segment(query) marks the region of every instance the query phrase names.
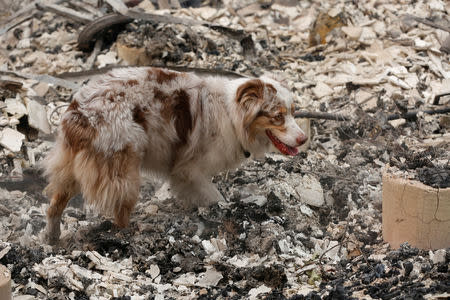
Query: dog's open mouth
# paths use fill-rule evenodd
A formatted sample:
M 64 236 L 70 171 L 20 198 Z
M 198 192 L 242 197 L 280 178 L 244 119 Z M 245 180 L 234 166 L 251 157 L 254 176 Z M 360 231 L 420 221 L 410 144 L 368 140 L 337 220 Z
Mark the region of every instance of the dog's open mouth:
M 270 130 L 266 130 L 266 133 L 269 138 L 277 149 L 282 153 L 286 155 L 290 155 L 294 156 L 298 154 L 298 149 L 294 147 L 287 145 L 278 139 Z

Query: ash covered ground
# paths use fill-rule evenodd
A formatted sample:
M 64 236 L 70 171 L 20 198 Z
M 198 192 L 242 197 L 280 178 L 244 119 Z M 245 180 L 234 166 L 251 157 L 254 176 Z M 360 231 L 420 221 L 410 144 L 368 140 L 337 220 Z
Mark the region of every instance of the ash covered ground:
M 374 1 L 367 3 L 344 1 L 278 1 L 274 3 L 239 1 L 197 2 L 197 8 L 162 10 L 154 3 L 154 9 L 141 5 L 142 10 L 217 23 L 249 32 L 255 44 L 254 49 L 224 34 L 204 27 L 136 21 L 108 31 L 96 56 L 77 49 L 77 36 L 86 25 L 42 8 L 28 12 L 29 18 L 0 35 L 0 93 L 2 138 L 0 197 L 0 263 L 11 269 L 13 296 L 19 299 L 414 299 L 444 299 L 450 295 L 450 249 L 423 251 L 404 243 L 399 249 L 391 249 L 381 236 L 382 171 L 388 169 L 437 188 L 448 188 L 450 179 L 449 115 L 418 113 L 414 117 L 391 119 L 392 114 L 403 116 L 406 112 L 448 108 L 450 98 L 444 95 L 450 76 L 449 54 L 440 49 L 447 32 L 401 17 L 410 14 L 440 24 L 450 24 L 448 6 L 442 1 Z M 69 85 L 21 77 L 16 74 L 49 74 L 71 83 L 82 84 L 80 76 L 73 73 L 115 65 L 127 65 L 126 57 L 118 54 L 118 44 L 139 47 L 149 54 L 142 59 L 150 64 L 232 71 L 250 76 L 269 71 L 284 76 L 293 92 L 298 108 L 350 116 L 347 121 L 314 119 L 310 121 L 310 147 L 294 158 L 271 154 L 262 160 L 249 161 L 238 169 L 217 175 L 213 180 L 227 200 L 209 208 L 187 211 L 180 209 L 165 183 L 147 175 L 129 228 L 118 230 L 109 219 L 84 208 L 81 197 L 73 198 L 63 216 L 61 243 L 55 246 L 44 245 L 42 237 L 48 200 L 41 194 L 46 184 L 38 164 L 52 144 L 57 121 L 72 93 Z M 335 23 L 343 23 L 328 34 L 323 45 L 311 46 L 311 27 L 320 38 L 320 12 L 324 12 Z M 85 0 L 75 7 L 62 2 L 62 6 L 93 14 L 94 8 L 103 13 L 114 10 L 106 4 L 99 10 L 96 1 Z M 43 107 L 50 123 L 34 122 L 36 112 Z M 1 15 L 0 21 L 7 19 L 21 8 L 11 5 L 9 14 Z

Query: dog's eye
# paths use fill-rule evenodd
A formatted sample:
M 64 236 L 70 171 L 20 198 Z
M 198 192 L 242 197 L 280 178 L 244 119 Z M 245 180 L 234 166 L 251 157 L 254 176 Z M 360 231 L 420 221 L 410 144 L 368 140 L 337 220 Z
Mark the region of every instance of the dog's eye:
M 278 124 L 282 124 L 280 123 L 284 122 L 284 116 L 281 114 L 279 114 L 277 115 L 272 118 L 274 123 Z

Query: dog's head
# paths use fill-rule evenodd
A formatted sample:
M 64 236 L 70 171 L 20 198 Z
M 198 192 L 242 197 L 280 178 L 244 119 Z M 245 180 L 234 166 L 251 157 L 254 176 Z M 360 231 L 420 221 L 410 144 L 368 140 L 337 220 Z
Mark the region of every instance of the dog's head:
M 252 153 L 257 152 L 267 152 L 273 146 L 282 153 L 286 155 L 296 155 L 298 152 L 298 147 L 306 142 L 307 137 L 299 127 L 295 121 L 293 114 L 295 109 L 290 93 L 287 88 L 274 79 L 264 76 L 258 79 L 248 79 L 237 87 L 235 100 L 242 113 L 242 127 L 246 134 L 247 146 Z

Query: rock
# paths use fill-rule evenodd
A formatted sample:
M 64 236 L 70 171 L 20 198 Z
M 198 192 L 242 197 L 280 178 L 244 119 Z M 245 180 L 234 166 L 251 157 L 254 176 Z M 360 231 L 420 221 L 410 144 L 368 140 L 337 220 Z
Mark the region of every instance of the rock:
M 262 206 L 267 202 L 267 198 L 265 196 L 261 195 L 253 195 L 248 197 L 247 197 L 241 200 L 242 202 L 247 204 L 252 203 L 253 203 L 261 207 Z
M 290 253 L 292 250 L 292 246 L 293 246 L 291 242 L 286 239 L 283 239 L 278 241 L 278 245 L 282 253 Z
M 343 26 L 341 29 L 350 39 L 357 40 L 359 39 L 362 33 L 363 29 L 362 27 L 352 26 Z
M 255 288 L 251 289 L 248 293 L 248 298 L 251 300 L 256 299 L 260 299 L 263 298 L 258 295 L 265 294 L 271 292 L 272 289 L 268 287 L 263 284 L 257 288 Z
M 403 267 L 405 272 L 405 276 L 409 276 L 412 271 L 414 266 L 412 262 L 411 261 L 407 261 L 403 263 Z
M 320 82 L 313 88 L 313 92 L 316 97 L 320 99 L 320 98 L 331 95 L 333 93 L 333 89 L 330 88 L 327 84 Z
M 49 85 L 47 83 L 43 82 L 40 82 L 33 86 L 33 90 L 35 91 L 36 95 L 40 97 L 44 97 L 49 89 Z
M 9 98 L 5 99 L 6 108 L 6 112 L 11 115 L 15 116 L 18 119 L 27 114 L 27 109 L 23 103 L 19 95 L 17 95 L 16 98 Z
M 16 47 L 19 49 L 23 49 L 30 48 L 31 44 L 31 43 L 30 39 L 26 38 L 28 39 L 21 39 L 18 43 Z
M 367 43 L 369 43 L 377 37 L 375 32 L 374 31 L 371 27 L 364 27 L 363 26 L 362 31 L 359 37 L 359 41 Z
M 299 196 L 302 202 L 312 206 L 319 207 L 325 203 L 323 190 L 319 181 L 313 177 L 309 175 L 305 175 L 299 183 L 295 188 L 296 191 Z
M 0 136 L 0 145 L 4 146 L 4 147 L 13 152 L 17 152 L 21 150 L 22 143 L 25 138 L 25 135 L 17 131 L 10 128 L 6 128 L 1 131 Z
M 398 127 L 405 124 L 406 122 L 406 120 L 401 118 L 400 119 L 387 121 L 395 128 L 399 128 Z
M 376 21 L 372 26 L 372 28 L 376 33 L 379 36 L 385 36 L 386 34 L 386 26 L 384 22 L 380 21 Z
M 197 275 L 191 272 L 183 274 L 173 281 L 173 285 L 196 286 L 203 287 L 216 286 L 217 284 L 223 277 L 221 273 L 213 269 L 210 269 L 205 272 Z
M 387 77 L 388 81 L 397 86 L 399 86 L 406 90 L 411 89 L 411 86 L 410 86 L 403 80 L 393 75 Z
M 221 279 L 223 278 L 222 274 L 214 269 L 209 269 L 204 273 L 199 275 L 197 285 L 203 287 L 216 286 Z
M 160 270 L 158 266 L 153 264 L 149 267 L 151 268 L 145 272 L 147 273 L 148 271 L 148 274 L 152 277 L 150 278 L 154 279 L 160 274 Z
M 150 0 L 144 0 L 140 3 L 139 3 L 138 7 L 143 9 L 143 10 L 147 12 L 151 12 L 155 10 L 155 6 L 153 4 Z
M 148 204 L 150 205 L 146 205 L 145 210 L 146 214 L 151 215 L 157 214 L 157 213 L 159 209 L 159 207 L 158 206 L 153 204 Z
M 172 197 L 172 195 L 170 191 L 170 184 L 167 182 L 165 182 L 155 193 L 154 197 L 158 200 L 156 201 L 163 201 Z
M 363 90 L 359 90 L 355 95 L 355 99 L 358 104 L 365 110 L 371 110 L 376 108 L 377 106 L 377 97 L 371 93 L 367 92 Z
M 5 116 L 0 116 L 0 126 L 3 126 L 1 127 L 8 125 L 9 121 L 8 118 L 4 117 Z
M 434 252 L 430 250 L 429 253 L 430 259 L 432 260 L 433 264 L 444 263 L 446 260 L 446 250 L 444 249 L 438 249 L 440 250 L 435 250 Z
M 31 295 L 22 295 L 18 296 L 16 296 L 15 295 L 14 300 L 34 300 L 36 299 L 35 296 Z
M 216 250 L 216 249 L 209 240 L 204 240 L 201 242 L 204 249 L 207 253 L 208 254 L 212 254 L 217 251 Z
M 97 59 L 99 67 L 100 68 L 104 67 L 111 64 L 117 64 L 117 53 L 113 51 L 110 51 L 105 54 L 98 55 Z
M 145 47 L 138 47 L 128 46 L 119 41 L 117 43 L 117 51 L 118 57 L 124 61 L 129 65 L 134 66 L 143 66 L 151 64 L 151 59 L 148 54 Z
M 310 217 L 312 217 L 313 213 L 313 211 L 307 206 L 303 204 L 300 207 L 300 209 L 301 213 L 302 213 Z
M 46 134 L 51 134 L 51 129 L 47 117 L 46 107 L 33 100 L 28 100 L 27 102 L 28 120 L 29 125 L 34 128 L 37 129 Z
M 355 95 L 355 99 L 358 104 L 360 105 L 366 102 L 371 98 L 375 96 L 370 93 L 363 90 L 358 90 Z
M 432 47 L 433 45 L 432 43 L 428 42 L 425 41 L 419 38 L 418 38 L 414 40 L 414 43 L 415 49 L 420 50 L 426 50 Z
M 437 90 L 436 96 L 437 95 L 441 95 L 448 94 L 450 93 L 450 78 L 446 78 L 448 79 L 443 79 L 441 84 L 439 86 Z
M 226 250 L 226 240 L 224 239 L 219 239 L 213 238 L 210 240 L 204 240 L 202 241 L 202 245 L 204 249 L 209 255 L 216 256 L 223 256 L 223 251 Z

